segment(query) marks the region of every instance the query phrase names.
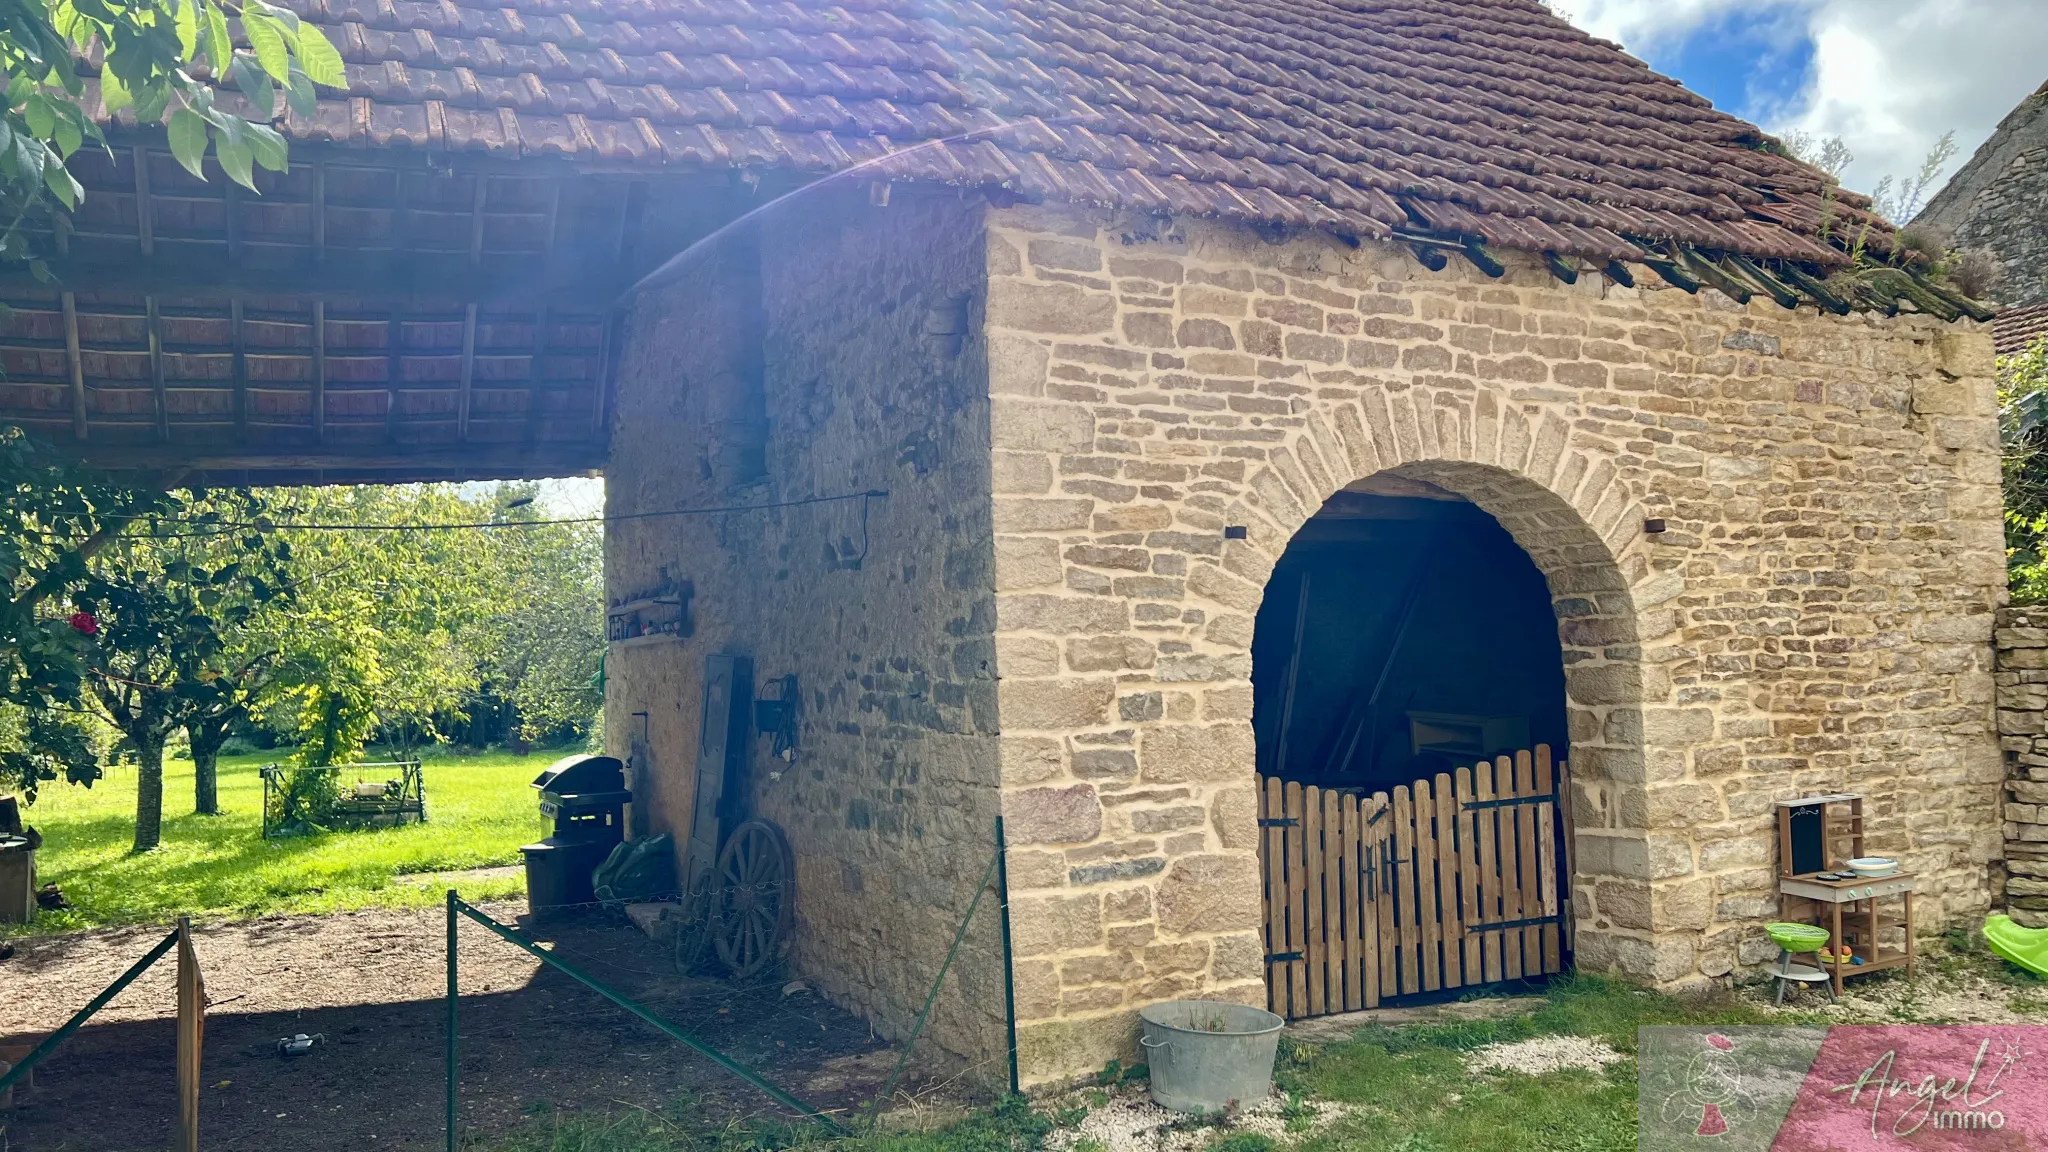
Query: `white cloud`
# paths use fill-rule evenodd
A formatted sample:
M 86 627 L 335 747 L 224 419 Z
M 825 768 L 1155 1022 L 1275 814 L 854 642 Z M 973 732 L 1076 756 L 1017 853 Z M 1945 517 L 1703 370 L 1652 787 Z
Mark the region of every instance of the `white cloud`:
M 1639 56 L 1650 57 L 1726 15 L 1797 10 L 1814 45 L 1814 76 L 1809 88 L 1780 109 L 1753 110 L 1766 129 L 1842 137 L 1858 159 L 1843 175 L 1847 185 L 1867 191 L 1885 176 L 1912 174 L 1941 134 L 1954 129 L 1959 152 L 1950 170 L 1966 161 L 2012 107 L 2048 79 L 2048 0 L 1718 0 L 1563 0 L 1581 28 L 1619 42 Z

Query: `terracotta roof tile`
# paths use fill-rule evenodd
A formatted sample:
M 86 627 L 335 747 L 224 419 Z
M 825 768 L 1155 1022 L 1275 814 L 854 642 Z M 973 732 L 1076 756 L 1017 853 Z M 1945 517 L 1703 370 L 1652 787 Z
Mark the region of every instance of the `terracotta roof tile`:
M 1870 223 L 1867 199 L 1828 188 L 1821 174 L 1763 149 L 1761 134 L 1606 43 L 1587 37 L 1527 0 L 852 0 L 288 0 L 307 19 L 324 26 L 349 63 L 347 96 L 323 97 L 318 116 L 285 124 L 293 136 L 368 146 L 501 151 L 635 165 L 778 166 L 821 172 L 872 163 L 872 178 L 1004 184 L 1023 194 L 1383 236 L 1420 224 L 1512 247 L 1560 250 L 1603 259 L 1642 254 L 1633 240 L 1678 241 L 1765 257 L 1835 265 L 1845 259 L 1824 237 Z M 1890 228 L 1876 221 L 1870 247 L 1887 249 Z
M 1993 331 L 1997 354 L 2001 356 L 2018 354 L 2037 342 L 2048 341 L 2048 301 L 2020 308 L 2009 309 L 1999 314 L 1993 322 Z

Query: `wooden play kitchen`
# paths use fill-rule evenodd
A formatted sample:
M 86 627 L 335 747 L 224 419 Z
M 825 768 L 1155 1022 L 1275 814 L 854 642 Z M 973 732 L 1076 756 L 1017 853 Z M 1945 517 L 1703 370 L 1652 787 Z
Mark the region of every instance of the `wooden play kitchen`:
M 1845 978 L 1903 967 L 1911 974 L 1914 965 L 1913 874 L 1899 871 L 1896 861 L 1866 856 L 1864 842 L 1864 796 L 1853 794 L 1829 794 L 1778 802 L 1778 823 L 1780 914 L 1785 921 L 1801 922 L 1802 914 L 1829 932 L 1828 944 L 1817 953 L 1820 969 L 1830 977 L 1833 992 L 1840 993 Z M 1884 941 L 1903 935 L 1902 948 L 1887 947 Z

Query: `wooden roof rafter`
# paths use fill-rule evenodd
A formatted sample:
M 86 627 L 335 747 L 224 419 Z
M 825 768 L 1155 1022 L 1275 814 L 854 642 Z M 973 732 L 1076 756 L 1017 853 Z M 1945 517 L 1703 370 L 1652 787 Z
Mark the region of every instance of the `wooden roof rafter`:
M 57 285 L 39 282 L 24 268 L 0 268 L 0 298 L 15 310 L 0 322 L 0 417 L 111 466 L 134 467 L 143 446 L 240 480 L 435 479 L 593 472 L 603 464 L 610 309 L 647 259 L 634 242 L 648 174 L 596 174 L 559 166 L 298 146 L 288 173 L 258 173 L 258 194 L 238 191 L 216 171 L 196 181 L 158 146 L 122 143 L 111 155 L 81 164 L 86 203 L 48 236 Z M 689 176 L 715 196 L 728 181 Z

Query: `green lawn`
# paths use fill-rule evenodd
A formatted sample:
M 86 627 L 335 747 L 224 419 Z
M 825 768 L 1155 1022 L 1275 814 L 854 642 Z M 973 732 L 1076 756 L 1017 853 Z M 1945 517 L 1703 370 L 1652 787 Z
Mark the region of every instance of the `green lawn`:
M 193 770 L 189 760 L 167 763 L 162 848 L 141 856 L 131 856 L 136 770 L 123 766 L 88 790 L 60 783 L 47 784 L 26 818 L 46 836 L 37 860 L 40 880 L 57 882 L 75 909 L 41 914 L 31 931 L 48 934 L 104 925 L 166 920 L 182 913 L 205 919 L 439 903 L 443 888 L 405 880 L 406 874 L 519 863 L 518 847 L 547 834 L 530 782 L 559 750 L 520 756 L 504 753 L 430 756 L 425 767 L 427 823 L 389 829 L 335 832 L 266 842 L 260 837 L 262 786 L 256 769 L 285 753 L 222 758 L 219 783 L 220 816 L 192 815 Z M 463 882 L 464 897 L 479 900 L 522 894 L 523 877 Z

